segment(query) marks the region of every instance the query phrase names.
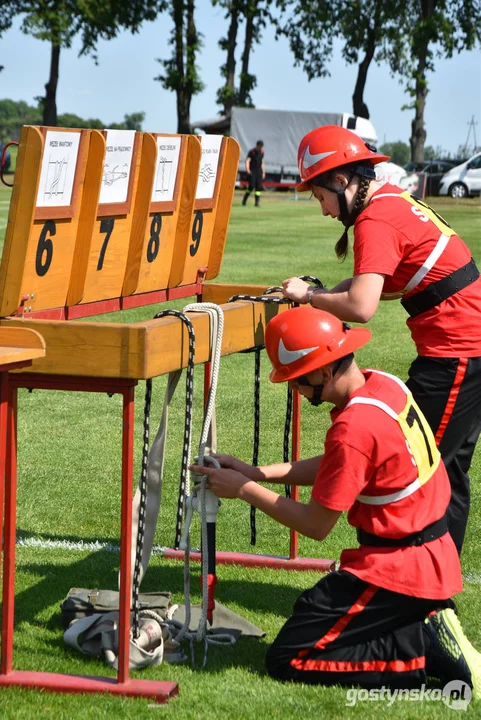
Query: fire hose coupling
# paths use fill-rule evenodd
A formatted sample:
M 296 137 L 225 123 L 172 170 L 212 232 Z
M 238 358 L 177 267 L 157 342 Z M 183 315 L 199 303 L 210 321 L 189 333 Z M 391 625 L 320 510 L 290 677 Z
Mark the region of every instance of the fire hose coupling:
M 203 481 L 205 485 L 207 475 L 195 472 L 191 472 L 193 487 L 191 494 L 186 499 L 186 512 L 183 536 L 179 544 L 179 549 L 183 550 L 187 549 L 187 541 L 190 530 L 190 527 L 194 510 L 200 513 L 201 509 L 200 504 L 201 500 L 200 493 Z M 216 523 L 217 515 L 219 511 L 221 503 L 219 499 L 211 490 L 204 489 L 205 499 L 205 521 L 208 523 Z M 197 457 L 194 462 L 198 462 Z

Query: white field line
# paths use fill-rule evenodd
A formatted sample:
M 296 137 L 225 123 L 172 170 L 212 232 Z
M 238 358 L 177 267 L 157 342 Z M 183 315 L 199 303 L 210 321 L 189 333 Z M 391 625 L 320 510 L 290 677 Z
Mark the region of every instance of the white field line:
M 92 541 L 45 540 L 36 538 L 20 538 L 16 539 L 16 546 L 21 547 L 47 549 L 58 549 L 70 551 L 83 551 L 96 552 L 100 551 L 116 553 L 120 553 L 120 546 L 109 543 L 104 543 L 96 540 Z M 152 554 L 159 555 L 163 555 L 169 548 L 155 545 L 152 548 Z M 196 548 L 192 548 L 192 552 L 198 552 Z
M 20 547 L 47 549 L 58 549 L 70 551 L 90 551 L 88 552 L 100 551 L 116 553 L 120 553 L 120 547 L 111 543 L 103 543 L 99 541 L 82 541 L 54 540 L 43 540 L 35 538 L 17 538 L 16 544 Z M 468 572 L 463 575 L 463 579 L 466 584 L 477 585 L 481 585 L 481 573 Z M 152 555 L 162 555 L 168 548 L 154 545 L 152 548 Z M 193 552 L 198 552 L 198 549 L 192 549 Z

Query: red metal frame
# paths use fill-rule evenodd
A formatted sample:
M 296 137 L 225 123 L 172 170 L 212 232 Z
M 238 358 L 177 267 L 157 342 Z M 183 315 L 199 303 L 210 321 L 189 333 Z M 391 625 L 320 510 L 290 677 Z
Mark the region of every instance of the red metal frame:
M 3 557 L 4 561 L 1 648 L 0 686 L 15 686 L 39 688 L 56 692 L 73 692 L 104 693 L 149 698 L 159 702 L 166 702 L 178 692 L 177 683 L 171 682 L 130 679 L 129 672 L 131 541 L 133 477 L 134 410 L 134 391 L 138 380 L 110 379 L 37 375 L 33 373 L 10 375 L 2 371 L 0 378 L 1 385 L 0 412 L 0 499 L 5 486 L 5 506 L 1 515 L 4 519 L 4 538 Z M 64 674 L 13 670 L 14 595 L 15 581 L 16 503 L 16 412 L 18 387 L 96 392 L 123 395 L 122 440 L 122 489 L 121 496 L 119 646 L 117 680 L 105 677 L 77 676 Z
M 111 379 L 39 374 L 34 373 L 8 374 L 7 370 L 31 364 L 27 362 L 2 367 L 0 374 L 0 520 L 4 519 L 4 534 L 3 555 L 4 566 L 1 628 L 0 686 L 14 686 L 40 688 L 55 692 L 107 693 L 126 696 L 145 697 L 165 703 L 178 692 L 178 683 L 146 680 L 133 680 L 129 678 L 130 599 L 134 424 L 134 392 L 138 381 L 134 379 Z M 66 674 L 13 670 L 16 518 L 16 428 L 17 392 L 18 387 L 28 388 L 121 394 L 123 398 L 122 433 L 122 486 L 121 491 L 119 646 L 117 679 L 103 677 L 77 676 Z M 279 557 L 233 552 L 216 552 L 216 561 L 221 564 L 236 564 L 246 567 L 326 571 L 333 570 L 334 562 L 329 560 L 298 557 L 298 533 L 291 530 L 289 557 Z M 292 460 L 298 460 L 300 455 L 300 395 L 295 391 L 293 401 Z M 102 312 L 101 307 L 111 305 L 111 301 L 82 306 L 82 311 Z M 184 292 L 201 286 L 200 282 L 195 285 L 175 289 L 168 297 L 185 297 Z M 184 552 L 168 549 L 163 552 L 166 559 L 183 559 Z M 205 400 L 209 385 L 210 363 L 205 364 L 204 388 Z M 146 303 L 146 295 L 132 297 L 132 307 Z M 65 308 L 54 311 L 44 311 L 43 317 L 56 312 L 63 313 L 62 319 L 66 319 Z M 146 294 L 150 297 L 157 296 L 152 302 L 161 301 L 159 295 L 169 291 Z M 195 561 L 201 561 L 200 553 L 193 552 L 191 557 Z M 292 497 L 298 500 L 298 487 L 293 487 Z
M 202 280 L 198 279 L 196 283 L 182 286 L 117 298 L 70 306 L 32 311 L 26 310 L 25 303 L 30 299 L 28 295 L 22 297 L 20 306 L 13 315 L 18 317 L 54 320 L 65 320 L 82 318 L 144 306 L 179 299 L 192 297 L 200 292 Z

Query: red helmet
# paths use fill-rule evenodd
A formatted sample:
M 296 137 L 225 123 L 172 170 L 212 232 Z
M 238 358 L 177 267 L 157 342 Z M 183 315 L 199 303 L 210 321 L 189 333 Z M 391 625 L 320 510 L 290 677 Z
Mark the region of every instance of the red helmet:
M 349 328 L 336 317 L 327 312 L 305 305 L 282 312 L 267 323 L 265 335 L 265 346 L 273 368 L 269 378 L 274 383 L 287 381 L 316 370 L 355 351 L 367 343 L 371 337 L 371 331 L 365 328 Z
M 297 187 L 298 192 L 308 190 L 308 184 L 314 177 L 325 172 L 341 166 L 359 161 L 370 161 L 373 165 L 390 159 L 390 156 L 379 154 L 355 133 L 345 128 L 338 126 L 329 125 L 317 128 L 308 133 L 301 141 L 298 151 L 298 164 L 301 182 Z

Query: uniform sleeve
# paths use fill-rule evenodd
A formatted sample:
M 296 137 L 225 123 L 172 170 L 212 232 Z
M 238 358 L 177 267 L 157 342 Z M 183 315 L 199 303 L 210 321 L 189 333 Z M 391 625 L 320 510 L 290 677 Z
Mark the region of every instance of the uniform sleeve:
M 374 469 L 372 464 L 368 457 L 345 442 L 328 441 L 326 437 L 325 452 L 321 460 L 312 491 L 312 497 L 320 504 L 330 509 L 338 511 L 346 511 L 350 509 L 357 497 L 363 490 L 369 481 Z
M 360 218 L 354 228 L 354 275 L 369 273 L 375 273 L 392 276 L 403 257 L 405 240 L 404 236 L 388 223 L 380 219 Z

